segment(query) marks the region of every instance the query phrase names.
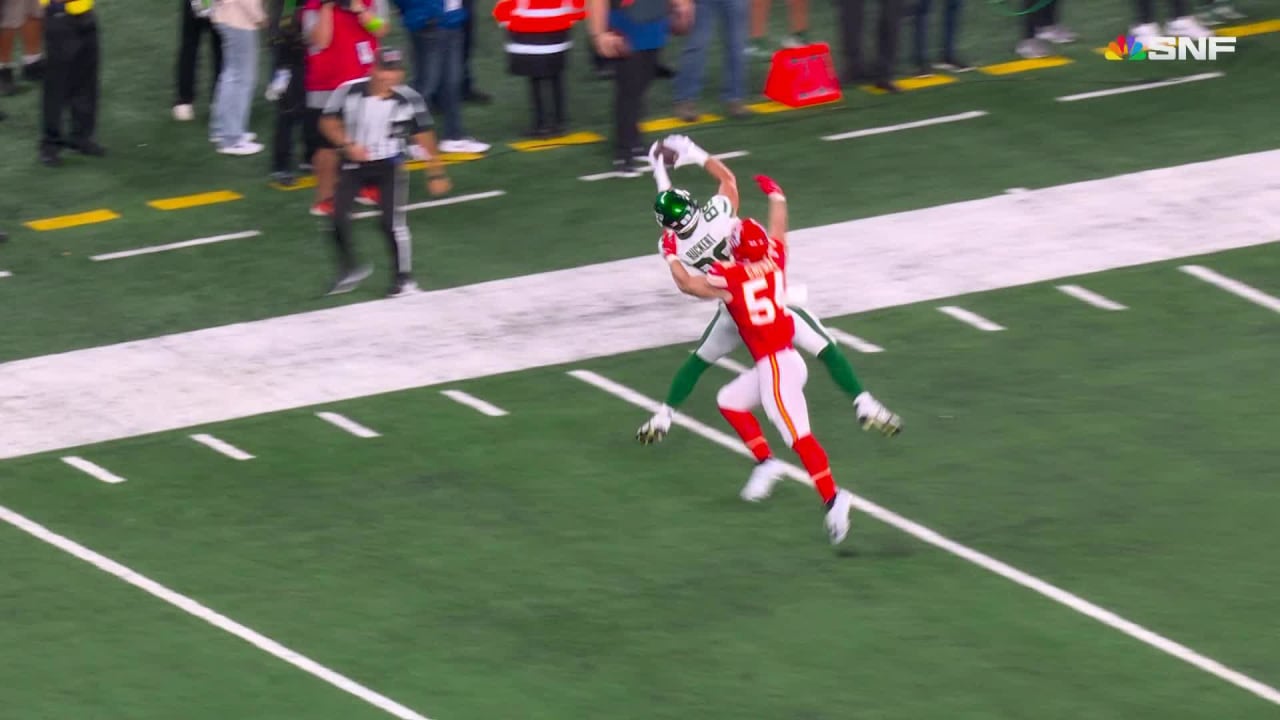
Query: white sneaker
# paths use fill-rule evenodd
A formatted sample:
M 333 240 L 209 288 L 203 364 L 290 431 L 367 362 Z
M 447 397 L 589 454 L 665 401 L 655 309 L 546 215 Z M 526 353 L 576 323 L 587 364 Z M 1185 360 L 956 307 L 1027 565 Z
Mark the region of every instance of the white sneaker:
M 485 153 L 490 149 L 490 145 L 476 140 L 473 138 L 461 138 L 440 141 L 438 146 L 440 151 L 444 153 Z
M 852 495 L 843 489 L 838 491 L 832 506 L 828 511 L 825 517 L 824 523 L 830 537 L 831 544 L 838 544 L 844 540 L 850 529 L 851 521 L 850 516 L 852 509 Z
M 252 132 L 246 132 L 241 137 L 240 142 L 246 142 L 251 143 L 257 140 L 257 134 Z M 221 142 L 220 136 L 216 134 L 210 134 L 209 139 L 210 143 L 217 144 Z
M 219 147 L 216 151 L 222 154 L 237 156 L 247 156 L 256 154 L 263 151 L 264 147 L 262 144 L 241 139 L 241 141 L 229 146 Z
M 1039 29 L 1036 33 L 1037 38 L 1056 44 L 1067 44 L 1077 41 L 1078 35 L 1064 26 L 1058 25 L 1051 25 Z
M 900 432 L 902 423 L 900 417 L 890 411 L 869 393 L 864 391 L 854 399 L 855 414 L 859 423 L 864 430 L 876 430 L 888 436 L 892 436 Z
M 172 115 L 175 120 L 185 122 L 194 120 L 194 109 L 192 104 L 179 104 L 172 107 Z
M 265 99 L 271 102 L 277 101 L 286 92 L 291 80 L 291 71 L 287 69 L 281 69 L 276 71 L 264 93 Z
M 1155 37 L 1161 36 L 1161 30 L 1158 24 L 1154 23 L 1147 23 L 1130 27 L 1129 35 L 1133 37 L 1136 42 L 1140 43 L 1145 47 L 1150 47 Z
M 1193 38 L 1206 38 L 1214 36 L 1214 32 L 1203 25 L 1193 16 L 1184 16 L 1173 20 L 1167 23 L 1165 29 L 1167 35 L 1176 36 L 1181 36 Z
M 1044 58 L 1050 55 L 1050 49 L 1047 41 L 1037 38 L 1023 39 L 1017 44 L 1016 49 L 1017 54 L 1026 59 Z
M 654 416 L 637 430 L 636 439 L 643 444 L 650 444 L 662 441 L 670 430 L 672 419 L 672 409 L 664 404 Z
M 740 492 L 740 497 L 744 500 L 750 502 L 758 502 L 769 497 L 775 485 L 782 477 L 785 471 L 785 465 L 780 461 L 774 458 L 768 458 L 757 465 L 753 470 L 747 482 Z

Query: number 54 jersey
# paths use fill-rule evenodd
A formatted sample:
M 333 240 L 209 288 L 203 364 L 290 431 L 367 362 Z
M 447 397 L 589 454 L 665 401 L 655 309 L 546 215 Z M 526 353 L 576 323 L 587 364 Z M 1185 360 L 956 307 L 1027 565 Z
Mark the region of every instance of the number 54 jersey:
M 738 222 L 729 199 L 723 195 L 715 195 L 698 209 L 695 222 L 686 235 L 682 237 L 671 231 L 666 231 L 675 237 L 677 255 L 683 263 L 700 271 L 706 273 L 714 262 L 730 260 L 729 241 Z
M 732 296 L 726 306 L 737 327 L 744 344 L 756 362 L 792 347 L 795 325 L 785 300 L 785 249 L 775 242 L 771 255 L 763 260 L 747 263 L 717 262 L 708 269 L 707 278 L 709 284 L 726 289 Z

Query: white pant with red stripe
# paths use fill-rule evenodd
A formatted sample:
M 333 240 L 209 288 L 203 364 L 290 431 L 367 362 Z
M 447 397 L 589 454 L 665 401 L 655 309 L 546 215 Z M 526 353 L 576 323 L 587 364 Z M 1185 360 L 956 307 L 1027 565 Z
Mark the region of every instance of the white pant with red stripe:
M 799 353 L 793 349 L 787 349 L 757 361 L 754 367 L 721 388 L 717 396 L 717 404 L 723 408 L 745 412 L 763 404 L 767 416 L 790 446 L 810 433 L 806 399 L 803 392 L 807 379 L 807 367 Z

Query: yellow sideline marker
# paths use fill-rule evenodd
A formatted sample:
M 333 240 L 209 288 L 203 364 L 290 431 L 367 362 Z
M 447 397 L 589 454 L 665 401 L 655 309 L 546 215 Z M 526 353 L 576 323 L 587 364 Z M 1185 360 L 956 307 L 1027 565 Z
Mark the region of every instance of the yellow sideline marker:
M 978 67 L 979 71 L 987 75 L 1001 76 L 1061 66 L 1070 64 L 1074 61 L 1064 56 L 1052 56 L 1043 58 L 1026 59 Z
M 645 133 L 657 133 L 691 126 L 716 122 L 723 120 L 721 116 L 710 114 L 702 114 L 695 121 L 687 122 L 674 117 L 658 118 L 646 121 L 640 122 L 640 130 Z
M 909 91 L 949 84 L 956 82 L 955 78 L 949 75 L 937 74 L 930 74 L 921 76 L 905 78 L 899 80 L 895 80 L 895 84 L 903 91 Z M 859 88 L 871 94 L 880 95 L 887 94 L 886 91 L 871 85 L 864 85 Z
M 276 182 L 269 183 L 270 187 L 277 190 L 289 192 L 316 187 L 316 179 L 314 175 L 308 174 L 297 178 L 292 186 L 284 186 Z M 478 153 L 445 153 L 440 156 L 444 164 L 449 165 L 483 159 L 486 154 Z M 425 169 L 426 161 L 414 160 L 406 163 L 405 168 L 409 171 L 415 171 Z
M 34 220 L 24 223 L 27 227 L 37 231 L 46 231 L 64 229 L 83 225 L 99 223 L 118 219 L 120 215 L 108 209 L 99 209 L 81 213 Z
M 543 139 L 534 139 L 511 142 L 508 146 L 520 152 L 535 152 L 570 146 L 596 143 L 605 141 L 605 137 L 597 133 L 584 131 Z
M 243 199 L 243 195 L 229 190 L 221 190 L 149 201 L 147 205 L 155 209 L 169 211 L 233 201 Z
M 1216 29 L 1215 34 L 1220 36 L 1241 37 L 1280 32 L 1280 19 L 1272 19 L 1257 22 L 1239 25 L 1222 27 Z
M 839 99 L 800 107 L 792 107 L 776 101 L 769 100 L 761 102 L 749 104 L 745 106 L 749 111 L 759 114 L 768 114 L 805 109 L 839 103 Z

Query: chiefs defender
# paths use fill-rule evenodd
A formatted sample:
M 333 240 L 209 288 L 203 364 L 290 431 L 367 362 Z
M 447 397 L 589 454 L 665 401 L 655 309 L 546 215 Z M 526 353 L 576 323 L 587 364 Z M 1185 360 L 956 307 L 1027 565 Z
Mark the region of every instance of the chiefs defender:
M 768 496 L 780 473 L 752 409 L 763 404 L 767 416 L 801 459 L 827 509 L 825 524 L 833 544 L 843 541 L 849 530 L 853 496 L 836 486 L 825 451 L 810 432 L 804 388 L 807 378 L 807 366 L 793 346 L 795 324 L 786 302 L 785 198 L 778 184 L 763 176 L 756 179 L 770 196 L 770 232 L 753 219 L 744 219 L 731 237 L 732 261 L 715 262 L 703 277 L 691 277 L 677 254 L 666 257 L 676 283 L 686 294 L 724 301 L 743 341 L 755 361 L 755 366 L 722 388 L 716 397 L 721 413 L 744 441 L 759 463 L 741 494 L 745 499 L 758 500 Z

